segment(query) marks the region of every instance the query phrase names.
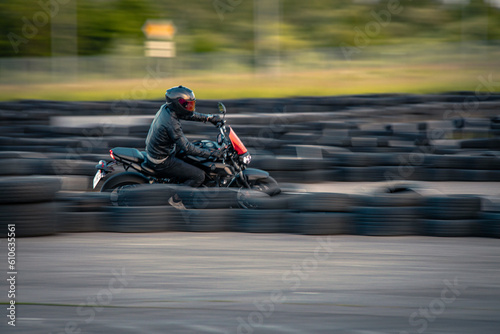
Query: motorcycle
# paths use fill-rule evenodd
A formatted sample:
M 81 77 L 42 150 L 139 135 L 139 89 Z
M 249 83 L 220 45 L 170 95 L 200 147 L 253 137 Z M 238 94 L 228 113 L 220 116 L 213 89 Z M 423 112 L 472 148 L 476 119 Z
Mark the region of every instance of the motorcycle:
M 251 161 L 251 156 L 245 146 L 230 126 L 226 126 L 226 107 L 219 101 L 218 106 L 219 112 L 224 116 L 217 126 L 219 133 L 216 141 L 203 140 L 192 143 L 197 146 L 206 149 L 213 150 L 220 149 L 224 151 L 223 156 L 219 159 L 204 158 L 188 155 L 183 152 L 179 152 L 176 157 L 203 170 L 205 174 L 205 179 L 201 187 L 234 187 L 259 191 L 271 196 L 279 194 L 281 190 L 275 179 L 270 176 L 268 172 L 259 169 L 247 168 Z M 161 178 L 147 164 L 146 152 L 142 152 L 134 148 L 116 147 L 110 150 L 111 161 L 100 160 L 96 166 L 97 171 L 93 180 L 94 190 L 102 178 L 114 171 L 114 166 L 120 164 L 124 167 L 125 171 L 111 176 L 103 183 L 100 192 L 115 192 L 125 188 L 141 184 L 152 184 L 157 183 L 178 184 L 182 181 L 175 178 Z M 136 171 L 129 171 L 131 169 Z

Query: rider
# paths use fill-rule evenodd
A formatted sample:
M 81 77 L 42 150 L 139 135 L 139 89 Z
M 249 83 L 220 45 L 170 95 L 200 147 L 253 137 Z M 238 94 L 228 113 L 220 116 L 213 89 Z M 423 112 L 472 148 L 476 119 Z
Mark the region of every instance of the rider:
M 211 151 L 197 147 L 190 143 L 183 133 L 180 120 L 185 120 L 203 122 L 210 122 L 215 125 L 222 121 L 222 116 L 218 115 L 202 114 L 195 111 L 195 96 L 192 90 L 183 86 L 169 88 L 165 93 L 166 103 L 161 106 L 154 119 L 149 130 L 146 141 L 147 163 L 159 176 L 167 178 L 174 177 L 179 178 L 184 181 L 184 185 L 195 187 L 199 186 L 204 182 L 205 175 L 202 170 L 175 157 L 175 153 L 182 150 L 188 154 L 208 158 L 212 157 L 219 158 L 224 154 L 222 150 Z

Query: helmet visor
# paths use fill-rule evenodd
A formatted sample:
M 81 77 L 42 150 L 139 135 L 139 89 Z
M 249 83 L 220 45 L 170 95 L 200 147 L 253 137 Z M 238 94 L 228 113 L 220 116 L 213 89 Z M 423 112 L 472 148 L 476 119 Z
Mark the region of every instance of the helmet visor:
M 194 111 L 195 109 L 195 100 L 188 100 L 190 101 L 183 99 L 185 98 L 179 98 L 179 104 L 185 109 L 189 111 Z

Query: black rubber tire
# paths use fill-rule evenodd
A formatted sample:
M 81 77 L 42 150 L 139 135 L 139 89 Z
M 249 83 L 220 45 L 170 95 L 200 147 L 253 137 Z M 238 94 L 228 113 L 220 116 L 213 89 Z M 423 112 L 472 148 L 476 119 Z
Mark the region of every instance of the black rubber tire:
M 480 229 L 480 221 L 475 219 L 440 220 L 432 219 L 433 220 L 428 219 L 426 220 L 422 220 L 419 222 L 425 235 L 431 236 L 444 237 L 465 237 L 476 236 Z
M 453 169 L 448 169 L 432 168 L 428 168 L 426 173 L 429 181 L 461 181 L 459 176 L 460 172 L 457 171 L 459 170 Z
M 44 174 L 49 175 L 78 175 L 93 176 L 96 171 L 95 167 L 96 163 L 94 162 L 79 160 L 73 158 L 64 159 L 50 160 L 45 166 L 44 170 Z
M 280 194 L 281 190 L 278 183 L 273 177 L 269 176 L 267 178 L 259 179 L 250 182 L 250 185 L 253 190 L 261 191 L 261 192 L 265 193 L 270 196 L 274 196 Z
M 478 139 L 462 140 L 460 143 L 462 149 L 483 149 L 496 150 L 500 149 L 500 139 L 494 138 L 480 138 L 482 139 Z
M 107 220 L 108 215 L 104 212 L 80 211 L 75 212 L 71 211 L 62 211 L 58 213 L 58 218 L 57 231 L 60 233 L 90 232 L 99 232 L 104 230 L 104 227 L 103 227 Z
M 480 211 L 481 205 L 481 200 L 479 196 L 465 195 L 451 195 L 447 196 L 430 196 L 425 198 L 424 202 L 425 208 L 424 213 L 424 217 L 428 219 L 445 220 L 474 219 L 476 219 Z
M 415 192 L 401 192 L 403 193 L 381 194 L 383 193 L 368 195 L 363 195 L 359 196 L 360 205 L 364 206 L 383 207 L 396 207 L 419 206 L 423 206 L 423 197 Z
M 292 201 L 290 208 L 292 210 L 307 212 L 350 212 L 354 206 L 359 205 L 359 196 L 337 193 L 327 193 L 319 192 L 317 193 L 307 193 L 296 196 Z
M 286 210 L 290 208 L 293 200 L 300 195 L 292 194 L 281 194 L 271 197 L 264 193 L 256 191 L 245 189 L 240 189 L 238 193 L 238 205 L 240 208 L 249 209 L 272 210 Z
M 350 152 L 348 153 L 342 153 L 337 155 L 339 162 L 336 166 L 349 167 L 358 167 L 381 166 L 391 166 L 398 165 L 401 163 L 396 160 L 396 154 L 376 153 L 354 153 Z
M 417 207 L 407 207 L 398 206 L 394 207 L 356 207 L 354 211 L 356 215 L 355 222 L 355 228 L 356 234 L 362 235 L 381 236 L 395 236 L 414 235 L 419 232 L 418 227 L 416 223 L 418 219 L 421 209 Z
M 47 164 L 47 160 L 31 159 L 0 159 L 0 176 L 14 176 L 44 174 L 45 165 Z
M 21 203 L 30 203 L 51 201 L 55 198 L 56 192 L 61 188 L 61 182 L 58 178 L 39 176 L 27 176 L 25 177 L 10 177 L 0 178 L 0 204 Z
M 134 233 L 151 232 L 158 232 L 172 230 L 171 224 L 178 222 L 178 213 L 176 209 L 167 206 L 131 207 L 124 207 L 115 206 L 111 207 L 107 207 L 106 211 L 108 214 L 105 224 L 103 226 L 104 231 L 111 232 L 130 232 Z M 171 219 L 172 214 L 175 219 Z
M 389 219 L 381 220 L 377 221 L 372 218 L 356 218 L 355 223 L 355 228 L 356 234 L 360 235 L 375 236 L 398 236 L 417 235 L 418 233 L 417 221 L 414 219 L 401 219 L 393 220 Z
M 500 196 L 482 196 L 481 199 L 481 211 L 485 212 L 500 213 Z
M 110 192 L 119 187 L 130 185 L 134 185 L 145 184 L 150 181 L 144 176 L 136 172 L 124 172 L 117 174 L 113 175 L 107 179 L 101 188 L 101 192 Z
M 347 213 L 315 212 L 300 212 L 298 213 L 291 213 L 286 216 L 285 227 L 289 233 L 296 233 L 310 235 L 326 235 L 347 234 L 352 233 L 352 227 L 354 219 L 354 215 Z
M 40 153 L 36 152 L 24 151 L 6 151 L 4 152 L 0 151 L 0 160 L 7 159 L 18 159 L 22 160 L 31 159 L 41 160 L 47 158 L 47 155 Z
M 49 235 L 55 234 L 57 231 L 57 220 L 58 204 L 55 202 L 44 202 L 42 203 L 16 204 L 0 205 L 0 236 L 3 237 L 7 236 L 8 228 L 7 230 L 8 224 L 15 224 L 15 233 L 16 237 L 31 237 Z
M 421 208 L 412 206 L 406 207 L 399 206 L 395 207 L 377 207 L 371 206 L 373 207 L 355 207 L 353 211 L 357 214 L 363 216 L 370 216 L 381 217 L 385 218 L 390 217 L 418 218 L 420 216 Z
M 338 170 L 332 169 L 316 169 L 318 170 L 302 171 L 277 171 L 273 172 L 273 176 L 281 183 L 291 182 L 312 183 L 320 183 L 332 181 L 336 181 L 341 180 L 340 174 Z
M 460 169 L 456 169 L 454 170 L 453 171 L 453 180 L 458 181 L 481 182 L 493 181 L 489 170 L 478 170 Z
M 231 225 L 234 220 L 234 210 L 226 209 L 202 209 L 200 210 L 187 210 L 180 212 L 180 213 L 184 220 L 184 230 L 191 232 L 223 232 L 231 230 Z
M 274 156 L 269 157 L 257 157 L 252 163 L 252 167 L 261 169 L 269 171 L 305 171 L 328 168 L 332 165 L 332 161 L 328 159 L 315 159 L 307 158 L 285 157 L 281 157 L 277 158 Z
M 216 187 L 212 188 L 197 188 L 197 189 L 186 187 L 179 187 L 177 194 L 178 194 L 186 208 L 193 209 L 216 209 L 237 208 L 239 207 L 238 200 L 238 190 L 234 188 L 220 188 Z
M 385 181 L 389 179 L 387 175 L 388 171 L 388 167 L 376 166 L 371 167 L 341 167 L 336 170 L 340 170 L 340 177 L 343 181 L 352 182 L 370 182 Z M 393 174 L 397 176 L 399 174 Z
M 500 213 L 494 212 L 483 212 L 480 216 L 481 220 L 480 221 L 480 236 L 487 237 L 500 238 Z
M 388 206 L 392 207 L 409 206 L 424 206 L 424 197 L 417 192 L 422 188 L 421 184 L 416 182 L 402 181 L 394 181 L 385 183 L 368 194 L 360 196 L 361 206 Z
M 122 206 L 165 206 L 169 205 L 168 200 L 177 193 L 180 187 L 175 185 L 165 184 L 139 184 L 139 185 L 121 190 L 117 195 L 117 199 L 113 198 L 114 205 Z
M 282 210 L 251 210 L 239 209 L 235 211 L 235 223 L 233 227 L 235 232 L 262 233 L 279 233 L 285 231 L 284 220 L 286 211 Z
M 86 192 L 59 192 L 56 197 L 56 199 L 61 205 L 64 211 L 71 212 L 95 212 L 102 211 L 102 208 L 111 205 L 110 197 L 110 193 Z
M 500 166 L 500 161 L 499 157 L 495 155 L 491 155 L 487 156 L 487 155 L 482 156 L 474 155 L 470 156 L 464 155 L 457 156 L 458 162 L 454 165 L 448 168 L 457 168 L 457 166 L 466 169 L 483 170 L 498 169 Z

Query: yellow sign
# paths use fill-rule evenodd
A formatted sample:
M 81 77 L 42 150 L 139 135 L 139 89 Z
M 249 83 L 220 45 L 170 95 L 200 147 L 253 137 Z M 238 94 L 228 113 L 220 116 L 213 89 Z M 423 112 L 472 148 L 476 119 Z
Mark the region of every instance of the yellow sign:
M 142 30 L 148 39 L 160 39 L 164 40 L 168 39 L 172 39 L 176 31 L 175 27 L 171 21 L 159 20 L 147 20 L 145 24 L 143 25 Z

